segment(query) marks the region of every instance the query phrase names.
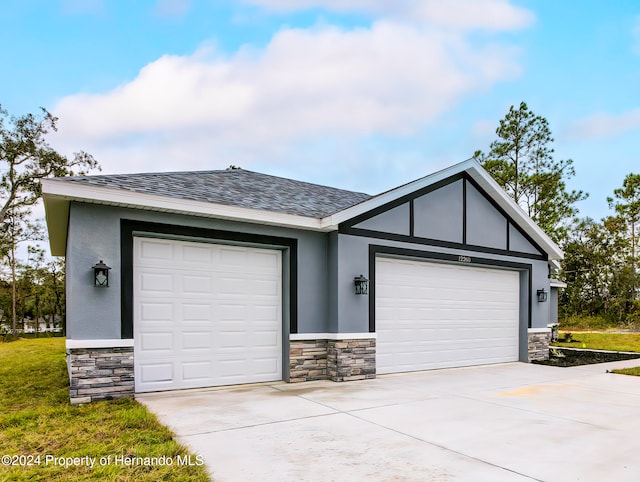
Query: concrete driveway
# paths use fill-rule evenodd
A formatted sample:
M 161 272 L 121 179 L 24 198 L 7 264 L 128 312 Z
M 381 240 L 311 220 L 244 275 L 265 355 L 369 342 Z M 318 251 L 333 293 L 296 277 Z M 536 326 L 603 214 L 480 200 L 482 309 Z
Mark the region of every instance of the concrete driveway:
M 431 480 L 508 481 L 540 480 L 549 481 L 640 481 L 640 378 L 605 373 L 608 368 L 640 365 L 638 360 L 569 368 L 562 368 L 516 363 L 381 376 L 375 380 L 340 383 L 325 381 L 296 384 L 276 383 L 218 389 L 193 390 L 140 395 L 136 397 L 177 434 L 179 441 L 203 456 L 215 481 L 427 481 Z

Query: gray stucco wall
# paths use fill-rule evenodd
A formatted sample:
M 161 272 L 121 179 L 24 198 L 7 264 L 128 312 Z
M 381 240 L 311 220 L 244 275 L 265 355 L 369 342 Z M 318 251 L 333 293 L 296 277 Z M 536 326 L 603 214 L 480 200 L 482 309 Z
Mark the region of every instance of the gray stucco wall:
M 539 254 L 539 250 L 471 183 L 460 179 L 414 199 L 413 220 L 413 233 L 414 237 L 462 244 L 465 240 L 463 234 L 466 230 L 466 244 L 530 254 Z M 409 235 L 411 222 L 410 215 L 410 203 L 408 202 L 358 223 L 353 228 L 386 233 Z M 465 189 L 466 191 L 466 218 L 464 212 Z
M 551 302 L 540 303 L 535 299 L 536 290 L 542 288 L 549 290 L 548 267 L 545 261 L 475 252 L 461 249 L 428 246 L 414 243 L 376 239 L 335 233 L 323 233 L 196 217 L 79 203 L 71 203 L 67 251 L 67 334 L 70 339 L 120 339 L 121 319 L 120 315 L 121 293 L 120 278 L 122 271 L 120 264 L 120 220 L 124 219 L 290 238 L 298 241 L 297 272 L 298 304 L 298 333 L 361 333 L 369 331 L 369 296 L 355 296 L 353 279 L 360 274 L 370 278 L 369 267 L 369 244 L 382 245 L 435 253 L 459 255 L 527 264 L 532 266 L 532 287 L 528 289 L 528 272 L 521 276 L 522 299 L 521 303 L 522 319 L 528 318 L 528 303 L 531 296 L 531 321 L 533 327 L 545 327 L 550 322 Z M 94 288 L 91 266 L 100 260 L 111 266 L 110 288 Z
M 135 210 L 90 204 L 72 203 L 70 207 L 70 215 L 67 245 L 67 337 L 73 339 L 118 339 L 121 335 L 121 311 L 120 220 L 124 219 L 274 236 L 298 239 L 298 262 L 297 278 L 298 296 L 298 332 L 303 333 L 327 332 L 329 327 L 328 276 L 328 235 L 323 233 L 196 217 Z M 94 288 L 91 266 L 101 260 L 111 267 L 110 288 Z
M 364 221 L 356 225 L 355 227 L 377 231 L 399 234 L 409 235 L 410 215 L 410 210 L 409 203 L 405 203 L 381 214 Z
M 467 192 L 466 196 L 467 212 L 467 243 L 473 245 L 502 249 L 507 249 L 507 221 L 505 217 L 491 205 L 483 195 L 469 183 L 467 183 Z
M 511 223 L 509 226 L 509 250 L 533 254 L 540 253 Z
M 419 197 L 414 200 L 414 235 L 420 237 L 462 243 L 463 239 L 463 181 L 459 180 L 432 192 Z

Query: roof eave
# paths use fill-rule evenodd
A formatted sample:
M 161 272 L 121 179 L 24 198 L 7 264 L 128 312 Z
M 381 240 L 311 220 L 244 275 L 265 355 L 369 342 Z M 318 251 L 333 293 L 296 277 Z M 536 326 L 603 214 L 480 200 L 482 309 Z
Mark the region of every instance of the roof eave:
M 547 254 L 550 260 L 558 260 L 563 258 L 563 252 L 505 192 L 489 174 L 473 158 L 460 163 L 394 189 L 321 219 L 283 213 L 168 197 L 104 187 L 80 184 L 57 179 L 42 180 L 42 188 L 49 232 L 52 255 L 64 255 L 67 234 L 69 202 L 76 201 L 199 216 L 284 227 L 327 232 L 337 230 L 339 224 L 423 188 L 460 173 L 465 172 L 475 180 L 494 200 Z
M 61 256 L 65 253 L 70 201 L 76 201 L 90 203 L 197 216 L 308 230 L 323 231 L 331 230 L 331 227 L 323 227 L 320 218 L 309 217 L 226 205 L 161 196 L 110 188 L 85 185 L 57 180 L 42 180 L 42 188 L 52 255 Z

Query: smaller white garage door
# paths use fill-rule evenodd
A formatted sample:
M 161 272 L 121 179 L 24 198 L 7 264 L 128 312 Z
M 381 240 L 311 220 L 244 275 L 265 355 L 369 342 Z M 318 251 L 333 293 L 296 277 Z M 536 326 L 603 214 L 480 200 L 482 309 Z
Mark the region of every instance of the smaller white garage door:
M 377 341 L 376 370 L 379 374 L 514 361 L 519 360 L 519 273 L 513 271 L 388 258 L 377 258 L 376 263 L 375 308 Z
M 134 348 L 135 390 L 141 392 L 215 386 L 278 380 L 282 379 L 282 336 L 281 251 L 273 250 L 149 238 L 135 237 L 134 242 Z

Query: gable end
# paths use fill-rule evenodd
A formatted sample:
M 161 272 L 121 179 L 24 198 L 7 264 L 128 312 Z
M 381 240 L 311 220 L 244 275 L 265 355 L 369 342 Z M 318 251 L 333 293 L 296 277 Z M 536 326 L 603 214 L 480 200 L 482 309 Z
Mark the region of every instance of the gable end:
M 547 260 L 547 253 L 520 228 L 517 224 L 470 176 L 463 172 L 450 177 L 399 198 L 391 202 L 339 224 L 339 232 L 345 234 L 435 246 L 446 247 L 528 258 Z

